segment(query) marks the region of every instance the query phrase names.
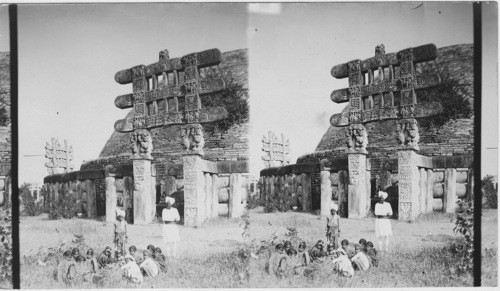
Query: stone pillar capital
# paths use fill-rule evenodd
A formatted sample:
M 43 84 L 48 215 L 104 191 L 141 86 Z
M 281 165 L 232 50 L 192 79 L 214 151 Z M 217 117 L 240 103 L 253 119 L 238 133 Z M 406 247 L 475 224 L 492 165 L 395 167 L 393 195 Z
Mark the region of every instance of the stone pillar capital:
M 403 150 L 408 149 L 416 151 L 419 151 L 419 147 L 418 143 L 420 138 L 419 135 L 418 123 L 416 119 L 402 119 L 397 121 L 396 122 L 396 140 L 399 145 L 399 149 Z
M 345 132 L 348 150 L 347 153 L 366 154 L 368 153 L 366 149 L 368 142 L 368 136 L 366 128 L 363 124 L 352 124 L 346 128 Z

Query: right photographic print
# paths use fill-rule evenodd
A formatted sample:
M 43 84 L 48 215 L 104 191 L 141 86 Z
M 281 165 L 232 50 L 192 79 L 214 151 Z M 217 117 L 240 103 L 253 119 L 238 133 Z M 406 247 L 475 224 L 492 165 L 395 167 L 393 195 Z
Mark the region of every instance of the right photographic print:
M 387 3 L 305 3 L 249 4 L 249 68 L 251 133 L 250 138 L 250 171 L 258 178 L 257 199 L 248 199 L 245 233 L 255 250 L 251 253 L 276 281 L 255 271 L 249 277 L 251 287 L 468 287 L 478 283 L 473 275 L 474 263 L 481 257 L 481 286 L 498 286 L 498 154 L 498 95 L 497 91 L 498 27 L 497 3 L 482 3 L 481 42 L 477 47 L 477 16 L 472 3 L 416 2 Z M 477 249 L 474 218 L 481 217 L 481 250 Z M 477 61 L 482 65 L 480 81 L 475 80 Z M 482 59 L 474 55 L 476 47 L 481 48 Z M 480 123 L 481 142 L 475 138 Z M 477 179 L 481 178 L 481 190 L 477 192 Z M 482 86 L 478 97 L 474 86 Z M 476 107 L 479 101 L 482 106 L 479 115 Z

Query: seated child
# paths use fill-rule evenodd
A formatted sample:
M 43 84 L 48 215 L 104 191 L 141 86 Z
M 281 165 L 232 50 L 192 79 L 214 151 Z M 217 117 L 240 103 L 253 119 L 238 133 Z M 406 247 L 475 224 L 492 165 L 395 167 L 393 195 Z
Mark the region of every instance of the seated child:
M 58 282 L 61 282 L 67 285 L 70 285 L 74 275 L 71 271 L 71 267 L 75 264 L 72 261 L 72 252 L 66 250 L 63 254 L 63 258 L 59 261 L 56 272 L 57 277 L 56 277 Z
M 271 253 L 271 255 L 269 259 L 268 264 L 267 271 L 268 269 L 269 274 L 275 277 L 279 275 L 279 267 L 282 259 L 285 257 L 284 248 L 283 244 L 279 243 L 275 246 L 275 251 Z
M 289 277 L 294 275 L 294 269 L 300 265 L 297 254 L 296 250 L 292 248 L 291 248 L 287 251 L 287 255 L 282 258 L 279 265 L 278 269 L 278 273 L 280 277 Z
M 368 241 L 367 244 L 367 250 L 366 254 L 369 259 L 370 263 L 370 266 L 378 267 L 378 264 L 377 251 L 374 247 L 373 243 L 370 241 Z
M 340 256 L 332 260 L 333 266 L 333 270 L 343 276 L 350 277 L 354 276 L 354 270 L 350 261 L 345 253 L 345 251 L 343 252 L 341 251 L 336 253 Z
M 141 264 L 144 259 L 143 252 L 138 251 L 135 245 L 133 245 L 129 247 L 129 253 L 134 259 L 137 264 Z
M 103 252 L 101 253 L 97 259 L 98 263 L 99 263 L 101 268 L 111 268 L 112 266 L 116 261 L 112 256 L 111 251 L 112 251 L 111 247 L 107 246 Z
M 74 248 L 71 253 L 72 259 L 76 261 L 76 259 L 80 254 L 80 252 L 78 248 Z
M 147 276 L 154 277 L 155 277 L 159 274 L 159 270 L 156 263 L 151 257 L 152 255 L 149 250 L 147 250 L 143 252 L 143 254 L 145 259 L 139 266 Z
M 161 249 L 158 247 L 156 247 L 155 250 L 153 257 L 158 266 L 160 271 L 165 272 L 167 271 L 167 267 L 166 258 L 164 254 L 163 256 Z
M 300 265 L 306 266 L 310 264 L 310 258 L 309 254 L 306 249 L 306 244 L 305 242 L 301 242 L 299 245 L 297 254 L 299 261 L 302 264 Z
M 355 254 L 355 250 L 354 246 L 352 246 L 347 239 L 345 239 L 341 241 L 341 247 L 336 250 L 338 252 L 340 252 L 346 255 L 350 260 Z
M 327 253 L 324 249 L 324 245 L 322 240 L 319 240 L 316 244 L 310 251 L 309 253 L 311 261 L 316 261 L 323 257 L 324 257 L 328 254 Z
M 366 255 L 362 250 L 362 246 L 358 244 L 355 247 L 356 254 L 352 258 L 351 260 L 353 264 L 353 267 L 358 270 L 364 271 L 368 270 L 370 266 L 368 257 Z
M 363 238 L 362 237 L 359 241 L 359 243 L 361 247 L 361 251 L 365 253 L 366 253 L 367 249 L 367 241 Z
M 86 256 L 86 260 L 88 267 L 89 272 L 92 273 L 97 273 L 97 272 L 99 268 L 99 264 L 94 256 L 94 252 L 92 248 L 91 248 L 87 250 Z
M 143 282 L 143 276 L 139 267 L 132 256 L 128 253 L 124 258 L 124 264 L 120 267 L 123 271 L 122 275 L 130 282 L 135 283 L 139 283 L 139 284 Z

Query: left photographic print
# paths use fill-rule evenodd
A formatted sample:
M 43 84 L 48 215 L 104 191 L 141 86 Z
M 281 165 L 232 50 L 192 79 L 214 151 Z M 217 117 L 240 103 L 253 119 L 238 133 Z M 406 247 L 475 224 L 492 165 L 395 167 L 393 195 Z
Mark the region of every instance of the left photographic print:
M 213 3 L 179 4 L 147 4 L 39 5 L 18 5 L 19 75 L 19 184 L 22 201 L 20 208 L 20 264 L 21 288 L 104 288 L 237 287 L 239 283 L 237 251 L 243 240 L 241 222 L 234 218 L 242 215 L 243 204 L 255 188 L 255 179 L 248 171 L 249 92 L 248 85 L 247 4 Z
M 0 8 L 0 288 L 5 288 L 9 289 L 13 287 L 12 282 L 12 262 L 13 258 L 12 249 L 12 213 L 11 170 L 12 153 L 11 136 L 11 64 L 9 22 L 9 13 L 7 5 L 1 5 Z

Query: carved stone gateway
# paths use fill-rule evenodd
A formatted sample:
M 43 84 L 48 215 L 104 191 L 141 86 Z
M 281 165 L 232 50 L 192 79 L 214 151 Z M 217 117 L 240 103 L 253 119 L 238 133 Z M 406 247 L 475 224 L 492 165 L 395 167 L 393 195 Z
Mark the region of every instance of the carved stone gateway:
M 419 170 L 417 165 L 419 136 L 416 118 L 424 118 L 442 113 L 442 107 L 438 102 L 417 103 L 417 92 L 437 85 L 441 82 L 438 74 L 416 74 L 415 69 L 416 64 L 433 60 L 437 57 L 437 48 L 433 43 L 417 47 L 405 49 L 395 53 L 386 54 L 384 45 L 380 45 L 375 48 L 375 56 L 365 60 L 355 60 L 332 67 L 331 72 L 332 76 L 339 79 L 348 77 L 349 87 L 333 91 L 331 95 L 332 102 L 340 103 L 349 102 L 350 107 L 342 112 L 331 117 L 330 122 L 335 127 L 346 127 L 346 138 L 348 151 L 349 181 L 348 201 L 349 217 L 362 217 L 366 215 L 369 204 L 370 181 L 366 177 L 366 161 L 368 137 L 364 124 L 393 119 L 397 119 L 395 137 L 400 146 L 398 154 L 399 186 L 399 220 L 413 220 L 419 213 Z
M 153 216 L 155 204 L 152 184 L 153 178 L 151 167 L 152 140 L 149 130 L 156 127 L 175 125 L 181 125 L 179 137 L 184 150 L 184 169 L 185 225 L 199 225 L 204 218 L 203 203 L 205 199 L 202 166 L 202 161 L 204 141 L 202 123 L 214 122 L 227 117 L 227 110 L 222 107 L 203 108 L 201 97 L 225 89 L 225 81 L 221 78 L 201 78 L 199 69 L 219 65 L 222 60 L 222 53 L 217 49 L 212 49 L 201 52 L 194 53 L 178 58 L 170 58 L 168 50 L 160 50 L 158 62 L 147 66 L 140 65 L 116 73 L 115 78 L 116 82 L 123 84 L 133 83 L 133 93 L 119 96 L 115 100 L 115 105 L 120 109 L 133 108 L 133 118 L 118 120 L 114 126 L 117 132 L 133 132 L 132 143 L 134 174 L 134 223 L 151 223 Z
M 69 172 L 73 170 L 74 166 L 72 162 L 73 158 L 73 147 L 68 144 L 67 140 L 64 140 L 64 145 L 61 145 L 58 139 L 52 137 L 50 145 L 47 141 L 45 146 L 46 152 L 45 157 L 49 159 L 49 160 L 45 165 L 49 174 L 65 173 Z
M 290 143 L 288 138 L 286 138 L 284 134 L 281 134 L 281 138 L 278 138 L 274 132 L 269 131 L 267 137 L 263 135 L 262 144 L 262 149 L 266 154 L 262 158 L 265 164 L 266 168 L 284 166 L 290 164 L 289 152 L 290 154 Z

